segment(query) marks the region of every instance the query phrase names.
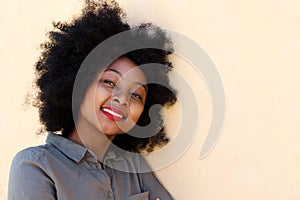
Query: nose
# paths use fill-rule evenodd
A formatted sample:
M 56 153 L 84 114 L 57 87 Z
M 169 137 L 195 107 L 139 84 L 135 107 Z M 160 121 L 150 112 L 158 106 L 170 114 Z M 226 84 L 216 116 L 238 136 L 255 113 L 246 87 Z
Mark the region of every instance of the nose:
M 129 104 L 129 97 L 127 95 L 123 94 L 116 94 L 114 95 L 112 100 L 120 105 L 124 106 L 128 106 Z

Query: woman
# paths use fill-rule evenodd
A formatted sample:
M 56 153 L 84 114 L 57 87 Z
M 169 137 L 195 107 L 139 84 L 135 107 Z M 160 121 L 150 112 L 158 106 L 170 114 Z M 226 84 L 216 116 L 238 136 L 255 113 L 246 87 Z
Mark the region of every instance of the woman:
M 168 73 L 172 67 L 167 57 L 172 51 L 172 46 L 170 41 L 162 30 L 151 24 L 145 24 L 135 27 L 130 27 L 125 21 L 123 12 L 114 0 L 101 3 L 86 1 L 82 14 L 69 23 L 54 23 L 55 29 L 48 34 L 48 41 L 42 45 L 42 53 L 35 67 L 37 76 L 36 85 L 39 89 L 37 100 L 34 105 L 39 108 L 40 120 L 45 130 L 49 132 L 45 145 L 25 149 L 17 154 L 12 163 L 9 182 L 9 199 L 139 199 L 173 199 L 153 174 L 140 153 L 150 152 L 166 144 L 168 140 L 165 134 L 160 114 L 160 108 L 152 109 L 155 104 L 166 106 L 173 105 L 176 101 L 175 93 L 169 84 Z M 145 42 L 155 42 L 161 49 L 148 48 L 131 51 L 120 56 L 108 65 L 88 65 L 84 70 L 84 75 L 78 80 L 77 75 L 84 60 L 97 45 L 114 35 L 141 27 L 145 31 Z M 148 63 L 158 63 L 167 67 L 148 68 L 139 66 Z M 150 108 L 153 115 L 156 119 L 151 119 L 149 114 Z M 136 134 L 131 134 L 136 130 L 146 130 Z M 108 52 L 114 49 L 123 47 L 109 47 Z M 77 92 L 74 88 L 75 84 L 80 85 Z M 146 129 L 137 129 L 140 127 L 151 127 Z

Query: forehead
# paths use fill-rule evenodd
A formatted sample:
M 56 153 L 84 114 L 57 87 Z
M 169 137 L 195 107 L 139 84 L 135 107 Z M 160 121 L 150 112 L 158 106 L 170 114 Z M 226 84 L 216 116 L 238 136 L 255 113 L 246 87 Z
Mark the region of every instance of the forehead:
M 107 71 L 118 74 L 120 76 L 125 79 L 137 81 L 144 83 L 147 81 L 143 72 L 134 62 L 129 59 L 125 57 L 120 57 L 122 58 L 119 58 L 110 65 L 106 70 Z M 110 69 L 112 70 L 109 70 Z

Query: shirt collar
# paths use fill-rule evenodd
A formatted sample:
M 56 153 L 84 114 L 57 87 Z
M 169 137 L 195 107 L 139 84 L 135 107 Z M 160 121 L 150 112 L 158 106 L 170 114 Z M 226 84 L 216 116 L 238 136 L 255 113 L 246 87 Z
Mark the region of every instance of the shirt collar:
M 46 143 L 50 143 L 67 156 L 76 162 L 80 162 L 81 160 L 85 155 L 87 151 L 88 150 L 84 147 L 68 139 L 61 136 L 62 135 L 55 134 L 51 132 L 48 132 L 48 137 L 47 135 Z
M 108 150 L 105 155 L 104 160 L 105 165 L 107 161 L 110 160 L 117 161 L 121 161 L 123 160 L 119 153 L 117 152 L 119 151 L 113 150 L 112 146 L 114 145 L 110 145 L 109 149 Z
M 52 133 L 53 132 L 48 132 L 48 137 L 47 135 L 46 143 L 50 143 L 67 156 L 78 163 L 79 162 L 83 159 L 87 152 L 87 151 L 94 157 L 96 156 L 90 151 L 86 148 L 60 135 Z M 108 160 L 119 161 L 123 160 L 119 154 L 112 146 L 114 146 L 115 145 L 111 145 L 105 155 L 104 162 L 105 164 Z

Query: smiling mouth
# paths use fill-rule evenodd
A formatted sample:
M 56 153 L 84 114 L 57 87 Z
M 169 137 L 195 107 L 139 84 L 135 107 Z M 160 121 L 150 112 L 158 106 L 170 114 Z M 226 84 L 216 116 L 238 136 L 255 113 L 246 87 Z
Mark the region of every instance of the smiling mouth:
M 101 107 L 101 109 L 100 109 L 109 119 L 114 121 L 125 120 L 126 118 L 125 114 L 120 110 L 112 107 Z

